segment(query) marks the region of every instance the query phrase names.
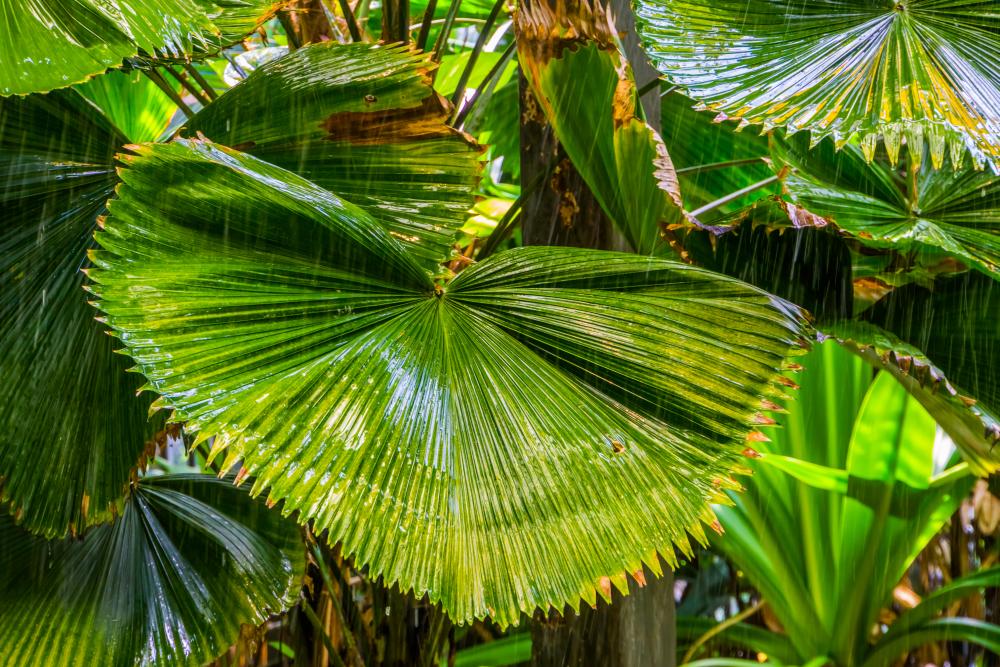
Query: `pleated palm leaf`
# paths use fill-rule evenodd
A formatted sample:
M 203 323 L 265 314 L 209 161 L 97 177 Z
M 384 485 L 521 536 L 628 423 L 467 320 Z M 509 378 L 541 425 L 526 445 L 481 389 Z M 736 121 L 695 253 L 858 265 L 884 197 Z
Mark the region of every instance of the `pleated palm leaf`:
M 808 332 L 801 313 L 789 304 L 737 281 L 670 261 L 580 250 L 534 249 L 502 254 L 453 277 L 438 264 L 449 259 L 478 171 L 479 147 L 444 125 L 447 108 L 428 86 L 426 59 L 389 47 L 316 45 L 264 67 L 193 118 L 183 133 L 233 145 L 242 153 L 202 139 L 126 148 L 117 198 L 99 236 L 103 250 L 92 254 L 92 285 L 110 324 L 166 406 L 231 466 L 239 461 L 257 476 L 254 486 L 330 535 L 376 574 L 438 601 L 458 621 L 489 615 L 506 625 L 533 608 L 593 601 L 646 564 L 653 568 L 713 519 L 708 507 L 742 467 L 742 451 L 751 429 L 770 422 L 759 411 L 783 397 L 780 373 L 785 355 Z M 68 116 L 90 108 L 73 91 L 7 103 L 48 108 L 49 117 L 20 113 L 25 132 L 4 135 L 15 171 L 28 176 L 9 185 L 6 197 L 23 209 L 11 246 L 72 257 L 89 247 L 87 237 L 115 181 L 109 156 L 123 140 L 106 121 L 95 121 L 103 134 L 87 135 L 93 155 L 66 159 Z M 15 478 L 50 514 L 30 512 L 13 496 L 22 524 L 52 535 L 105 518 L 86 515 L 93 491 L 30 483 L 22 464 L 38 447 L 8 443 L 7 489 Z M 72 216 L 55 215 L 79 246 L 34 245 L 39 210 L 59 212 L 61 187 L 93 183 L 93 206 Z M 5 271 L 24 298 L 45 306 L 51 279 L 81 284 L 73 272 L 45 271 L 25 261 L 28 271 Z M 139 496 L 122 489 L 141 447 L 99 488 L 110 500 L 104 511 L 124 517 Z M 22 315 L 13 322 L 45 333 L 51 328 Z M 83 450 L 87 461 L 103 461 L 101 442 Z M 89 529 L 84 543 L 97 540 L 112 524 Z M 27 138 L 41 147 L 33 156 L 16 147 Z M 60 178 L 68 167 L 79 179 Z
M 978 169 L 989 163 L 995 172 L 1000 166 L 1000 51 L 995 38 L 1000 19 L 994 3 L 983 0 L 913 0 L 874 2 L 867 0 L 821 0 L 803 3 L 780 0 L 640 0 L 635 4 L 639 29 L 652 60 L 669 81 L 710 110 L 746 124 L 811 133 L 814 142 L 829 136 L 839 145 L 858 143 L 869 161 L 880 141 L 894 163 L 904 141 L 917 166 L 928 151 L 934 167 L 942 167 L 947 152 L 954 170 L 960 167 L 967 151 Z
M 457 622 L 488 615 L 504 625 L 539 606 L 573 604 L 625 585 L 625 577 L 687 545 L 687 531 L 702 539 L 701 523 L 714 521 L 706 506 L 734 483 L 749 430 L 764 420 L 758 411 L 781 397 L 778 370 L 807 327 L 794 307 L 744 284 L 676 262 L 605 252 L 556 248 L 528 248 L 495 255 L 448 280 L 435 281 L 414 254 L 361 209 L 286 170 L 211 143 L 181 140 L 166 146 L 130 146 L 117 197 L 98 237 L 92 288 L 103 311 L 165 407 L 203 439 L 214 435 L 213 455 L 225 456 L 224 469 L 239 461 L 257 477 L 254 488 L 313 522 L 375 573 L 440 603 Z
M 211 476 L 190 474 L 143 478 L 134 485 L 117 520 L 91 528 L 83 537 L 48 541 L 17 526 L 10 514 L 0 512 L 0 645 L 6 663 L 18 665 L 144 665 L 197 667 L 218 657 L 241 638 L 241 625 L 256 626 L 297 602 L 304 576 L 305 550 L 297 527 L 232 484 L 232 478 L 221 480 Z

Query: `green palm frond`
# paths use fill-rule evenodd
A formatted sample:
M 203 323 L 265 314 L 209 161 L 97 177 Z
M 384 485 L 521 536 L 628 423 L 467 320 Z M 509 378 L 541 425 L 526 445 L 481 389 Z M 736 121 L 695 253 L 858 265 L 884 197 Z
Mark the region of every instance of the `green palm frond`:
M 782 176 L 784 188 L 792 201 L 866 245 L 919 253 L 944 252 L 996 278 L 1000 278 L 1000 175 L 965 167 L 956 171 L 932 169 L 928 164 L 918 168 L 910 161 L 900 167 L 893 167 L 882 153 L 868 164 L 859 148 L 847 145 L 837 153 L 829 140 L 810 150 L 804 137 L 785 138 L 776 133 L 771 140 L 774 167 Z
M 995 444 L 1000 443 L 1000 429 L 997 418 L 1000 414 L 1000 379 L 995 371 L 994 362 L 1000 354 L 1000 325 L 995 316 L 1000 304 L 1000 283 L 975 271 L 952 278 L 937 278 L 931 290 L 915 285 L 909 285 L 893 290 L 865 313 L 865 319 L 925 354 L 927 359 L 942 373 L 957 392 L 947 391 L 940 399 L 948 398 L 966 405 L 968 414 L 963 416 L 962 422 L 950 425 L 957 431 L 957 441 L 968 443 L 964 451 L 986 458 L 994 468 L 1000 456 Z
M 928 143 L 931 162 L 939 168 L 947 151 L 956 170 L 961 166 L 966 149 L 979 169 L 985 164 L 1000 169 L 1000 49 L 995 38 L 1000 22 L 996 4 L 986 0 L 811 0 L 805 3 L 780 0 L 636 0 L 637 24 L 653 62 L 667 78 L 710 110 L 746 123 L 811 132 L 814 142 L 829 136 L 840 146 L 849 141 L 857 141 L 870 161 L 880 140 L 894 163 L 903 139 L 918 166 Z
M 146 62 L 159 57 L 177 60 L 187 59 L 191 53 L 215 51 L 242 38 L 275 12 L 281 3 L 274 0 L 133 0 L 112 3 L 93 0 L 61 0 L 57 2 L 38 0 L 9 0 L 0 15 L 0 33 L 6 36 L 0 51 L 0 96 L 21 95 L 67 87 L 110 69 L 122 66 L 123 61 L 141 55 Z
M 116 182 L 112 156 L 127 140 L 97 109 L 74 90 L 62 90 L 43 95 L 0 99 L 0 171 L 6 175 L 0 193 L 3 226 L 0 237 L 0 377 L 0 494 L 26 528 L 53 537 L 110 519 L 120 506 L 129 478 L 156 426 L 146 418 L 152 398 L 134 396 L 142 381 L 125 373 L 129 360 L 113 351 L 119 346 L 96 321 L 82 289 L 87 250 L 93 245 L 93 231 Z
M 305 552 L 297 527 L 225 480 L 199 475 L 175 475 L 140 479 L 116 520 L 90 529 L 80 538 L 47 541 L 16 526 L 9 515 L 0 512 L 0 641 L 6 663 L 21 665 L 125 666 L 129 665 L 198 666 L 217 658 L 240 638 L 242 624 L 258 625 L 295 603 L 304 576 Z
M 988 405 L 972 397 L 970 393 L 953 384 L 942 369 L 935 365 L 922 351 L 884 330 L 867 322 L 845 321 L 823 327 L 824 331 L 837 339 L 842 345 L 855 352 L 871 364 L 892 374 L 920 403 L 950 436 L 976 474 L 986 477 L 1000 467 L 1000 452 L 995 449 L 1000 436 L 1000 420 Z
M 632 573 L 687 544 L 687 530 L 702 540 L 701 522 L 712 520 L 707 508 L 741 466 L 744 439 L 767 401 L 781 400 L 775 380 L 785 356 L 807 330 L 797 308 L 743 283 L 675 262 L 615 253 L 559 248 L 530 248 L 496 255 L 445 283 L 434 283 L 412 254 L 360 209 L 287 171 L 216 145 L 182 140 L 169 145 L 135 147 L 99 241 L 93 289 L 107 318 L 161 398 L 201 438 L 215 436 L 214 454 L 225 454 L 224 468 L 239 460 L 258 477 L 254 489 L 281 500 L 386 580 L 431 596 L 458 622 L 488 615 L 505 625 L 536 608 L 593 600 Z
M 259 69 L 192 118 L 181 133 L 193 137 L 198 133 L 299 174 L 354 203 L 376 218 L 432 272 L 440 272 L 440 263 L 452 256 L 452 244 L 475 202 L 473 194 L 480 173 L 482 148 L 467 136 L 447 126 L 448 103 L 431 88 L 429 73 L 434 66 L 429 57 L 401 46 L 385 47 L 367 44 L 342 45 L 327 43 L 310 45 Z

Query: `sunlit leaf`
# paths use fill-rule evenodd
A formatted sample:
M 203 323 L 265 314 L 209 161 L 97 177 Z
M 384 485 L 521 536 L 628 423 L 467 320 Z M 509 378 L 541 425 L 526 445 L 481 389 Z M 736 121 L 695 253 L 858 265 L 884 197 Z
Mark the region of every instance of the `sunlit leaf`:
M 232 146 L 302 175 L 357 205 L 377 219 L 430 270 L 437 271 L 439 263 L 451 255 L 453 242 L 474 202 L 473 192 L 481 169 L 481 148 L 465 135 L 447 126 L 448 105 L 429 85 L 429 57 L 398 47 L 383 47 L 366 44 L 339 45 L 326 43 L 307 46 L 277 61 L 263 66 L 199 113 L 187 125 L 184 132 L 191 137 L 199 131 L 212 140 Z
M 94 0 L 61 0 L 57 2 L 42 2 L 38 0 L 9 0 L 0 15 L 0 33 L 6 37 L 0 49 L 0 95 L 5 96 L 47 91 L 81 82 L 108 69 L 121 67 L 123 60 L 142 54 L 148 59 L 160 56 L 173 59 L 185 59 L 192 51 L 212 51 L 239 40 L 272 14 L 280 3 L 272 0 L 123 0 L 113 3 Z
M 909 0 L 898 2 L 871 2 L 867 0 L 811 0 L 805 3 L 769 0 L 637 0 L 636 9 L 638 27 L 654 64 L 671 82 L 712 111 L 769 129 L 809 130 L 815 141 L 830 135 L 839 146 L 851 139 L 861 144 L 869 161 L 881 139 L 894 162 L 903 140 L 919 164 L 926 140 L 934 166 L 941 167 L 945 152 L 950 151 L 953 168 L 959 167 L 966 149 L 980 168 L 985 163 L 1000 166 L 1000 50 L 996 37 L 1000 16 L 994 3 L 984 0 Z
M 636 252 L 649 255 L 659 245 L 663 229 L 687 223 L 672 162 L 660 136 L 641 119 L 635 82 L 628 64 L 612 42 L 613 29 L 599 12 L 590 13 L 587 3 L 579 3 L 580 16 L 551 10 L 541 2 L 523 6 L 518 14 L 518 39 L 519 61 L 546 118 L 567 155 L 603 209 Z M 571 224 L 576 201 L 566 201 L 559 207 L 563 224 Z
M 127 140 L 94 106 L 75 91 L 67 90 L 41 95 L 0 99 L 0 218 L 0 378 L 0 496 L 27 528 L 53 537 L 110 518 L 113 506 L 119 506 L 130 476 L 154 428 L 145 417 L 152 398 L 134 396 L 142 379 L 125 373 L 130 364 L 126 358 L 112 352 L 119 346 L 96 321 L 82 289 L 87 249 L 93 245 L 92 233 L 114 185 L 113 154 Z
M 17 527 L 8 515 L 0 513 L 0 642 L 5 662 L 18 665 L 164 665 L 202 665 L 223 653 L 239 638 L 241 624 L 257 625 L 295 603 L 304 572 L 304 549 L 297 527 L 225 480 L 195 474 L 143 478 L 125 503 L 122 515 L 110 523 L 90 528 L 81 538 L 47 541 Z
M 113 71 L 87 81 L 74 88 L 99 108 L 107 118 L 130 142 L 145 142 L 160 139 L 178 109 L 174 102 L 149 79 L 137 72 L 123 72 Z
M 783 174 L 783 185 L 792 201 L 810 212 L 826 219 L 844 233 L 869 246 L 921 253 L 946 252 L 963 262 L 1000 279 L 1000 176 L 967 168 L 956 171 L 932 169 L 928 164 L 913 172 L 911 163 L 892 168 L 882 153 L 868 165 L 858 147 L 847 146 L 837 153 L 829 140 L 810 150 L 804 137 L 783 138 L 776 133 L 772 138 L 772 152 L 775 168 Z
M 377 574 L 442 604 L 456 622 L 487 615 L 506 625 L 535 608 L 592 601 L 645 564 L 656 569 L 656 551 L 672 559 L 672 543 L 686 548 L 688 531 L 700 538 L 709 500 L 720 500 L 765 398 L 781 395 L 772 380 L 805 328 L 796 308 L 745 284 L 680 263 L 625 254 L 562 248 L 525 248 L 497 255 L 436 286 L 408 251 L 363 211 L 291 173 L 212 144 L 185 141 L 136 148 L 100 238 L 94 289 L 110 322 L 162 399 L 201 438 L 215 435 L 214 452 L 248 467 L 257 477 L 254 489 L 286 502 Z
M 747 492 L 733 496 L 734 506 L 716 508 L 726 534 L 714 543 L 750 578 L 784 628 L 802 663 L 817 655 L 834 656 L 839 664 L 860 664 L 869 648 L 869 628 L 911 562 L 958 506 L 974 481 L 964 464 L 941 473 L 934 468 L 935 428 L 933 418 L 887 373 L 874 377 L 870 366 L 830 341 L 800 359 L 805 370 L 793 377 L 801 386 L 786 415 L 777 415 L 783 427 L 770 432 L 771 441 L 757 444 L 764 458 L 753 464 L 755 475 L 747 481 Z

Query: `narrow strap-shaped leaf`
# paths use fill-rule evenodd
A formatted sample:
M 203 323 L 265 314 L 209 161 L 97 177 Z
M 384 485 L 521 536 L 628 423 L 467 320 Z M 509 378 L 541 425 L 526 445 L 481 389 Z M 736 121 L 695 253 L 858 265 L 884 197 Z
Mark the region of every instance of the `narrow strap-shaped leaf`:
M 57 2 L 38 0 L 8 0 L 0 17 L 0 32 L 7 37 L 0 48 L 0 96 L 17 95 L 47 91 L 81 82 L 110 68 L 121 67 L 123 60 L 142 54 L 147 57 L 162 56 L 180 60 L 195 50 L 208 51 L 230 44 L 255 28 L 280 5 L 274 0 L 134 0 L 111 3 L 94 0 L 61 0 Z
M 943 641 L 965 642 L 982 647 L 993 653 L 1000 653 L 1000 626 L 976 619 L 959 617 L 937 619 L 919 626 L 910 631 L 895 636 L 891 639 L 878 643 L 861 664 L 865 667 L 878 667 L 889 664 L 916 648 L 926 644 Z
M 770 658 L 790 663 L 798 660 L 795 651 L 784 636 L 763 628 L 745 623 L 737 623 L 728 627 L 713 637 L 712 642 L 731 647 L 739 647 L 766 654 Z M 677 634 L 679 642 L 686 643 L 699 638 L 718 624 L 714 618 L 677 616 Z
M 0 497 L 25 528 L 54 537 L 109 519 L 121 503 L 130 476 L 156 426 L 146 419 L 151 397 L 135 397 L 142 379 L 125 373 L 129 360 L 113 351 L 120 347 L 96 321 L 82 289 L 88 249 L 93 245 L 92 233 L 114 185 L 113 154 L 126 140 L 102 113 L 73 89 L 43 95 L 0 99 L 0 220 L 0 403 Z
M 261 68 L 195 115 L 183 130 L 189 137 L 198 133 L 295 172 L 363 208 L 383 224 L 429 270 L 438 274 L 441 262 L 451 257 L 453 243 L 474 202 L 473 194 L 480 175 L 482 148 L 466 135 L 448 126 L 449 104 L 432 89 L 429 76 L 434 66 L 428 54 L 415 53 L 402 46 L 311 44 Z
M 966 598 L 979 592 L 984 588 L 1000 586 L 1000 567 L 995 566 L 977 571 L 949 582 L 922 599 L 917 606 L 905 612 L 892 624 L 882 641 L 889 641 L 912 631 L 930 620 L 952 603 Z
M 1000 22 L 995 4 L 985 0 L 907 0 L 899 2 L 871 2 L 867 0 L 812 0 L 806 3 L 777 2 L 772 0 L 639 0 L 636 4 L 637 24 L 652 60 L 669 81 L 716 113 L 770 129 L 809 130 L 815 142 L 830 135 L 839 147 L 849 140 L 860 142 L 869 161 L 882 140 L 894 163 L 903 139 L 918 166 L 928 142 L 932 164 L 940 169 L 946 151 L 950 151 L 953 168 L 959 168 L 967 149 L 979 169 L 987 162 L 996 170 L 1000 164 L 1000 51 L 995 38 Z
M 100 236 L 94 287 L 109 321 L 166 405 L 202 438 L 215 435 L 213 452 L 228 465 L 239 460 L 256 475 L 255 490 L 283 500 L 378 575 L 438 602 L 459 623 L 488 615 L 506 626 L 537 607 L 572 605 L 626 586 L 626 576 L 687 545 L 688 532 L 703 540 L 702 522 L 712 522 L 707 503 L 722 500 L 763 402 L 779 393 L 773 385 L 785 356 L 808 330 L 797 308 L 743 283 L 679 263 L 624 254 L 560 248 L 533 248 L 496 255 L 436 288 L 399 245 L 360 210 L 276 167 L 213 145 L 183 141 L 171 145 L 136 148 Z
M 201 665 L 216 658 L 238 640 L 242 624 L 257 625 L 295 603 L 304 572 L 304 549 L 297 527 L 232 485 L 231 481 L 196 475 L 177 475 L 143 479 L 126 503 L 122 515 L 111 523 L 93 527 L 78 539 L 47 541 L 18 528 L 8 514 L 0 514 L 0 642 L 5 660 L 17 665 Z

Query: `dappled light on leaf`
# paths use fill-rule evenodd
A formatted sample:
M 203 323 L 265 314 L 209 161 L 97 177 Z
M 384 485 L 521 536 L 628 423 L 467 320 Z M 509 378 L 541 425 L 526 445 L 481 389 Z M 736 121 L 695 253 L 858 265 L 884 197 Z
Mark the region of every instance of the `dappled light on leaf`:
M 995 4 L 984 0 L 921 0 L 873 2 L 866 0 L 813 0 L 803 3 L 768 0 L 639 0 L 636 5 L 638 27 L 654 64 L 674 85 L 715 113 L 769 129 L 808 130 L 814 142 L 829 136 L 840 146 L 850 140 L 861 144 L 869 161 L 881 141 L 894 162 L 903 141 L 918 165 L 928 141 L 930 160 L 939 169 L 949 153 L 952 169 L 960 168 L 967 152 L 976 166 L 1000 169 L 1000 50 L 995 39 L 1000 20 Z
M 713 522 L 706 503 L 718 501 L 733 472 L 743 469 L 745 439 L 764 407 L 782 399 L 784 387 L 775 381 L 787 352 L 800 344 L 808 329 L 796 307 L 742 283 L 676 262 L 615 253 L 557 248 L 528 248 L 497 254 L 435 287 L 410 253 L 363 211 L 277 167 L 211 144 L 183 141 L 167 146 L 135 147 L 99 241 L 93 289 L 111 324 L 167 407 L 201 438 L 215 435 L 213 451 L 228 466 L 239 460 L 256 476 L 255 489 L 285 503 L 385 579 L 440 603 L 458 623 L 487 615 L 505 626 L 535 608 L 595 601 L 603 576 L 623 586 L 626 574 L 657 563 L 657 551 L 670 561 L 674 543 L 686 550 L 689 534 L 703 540 L 702 523 Z M 170 252 L 175 243 L 190 249 L 183 257 Z

